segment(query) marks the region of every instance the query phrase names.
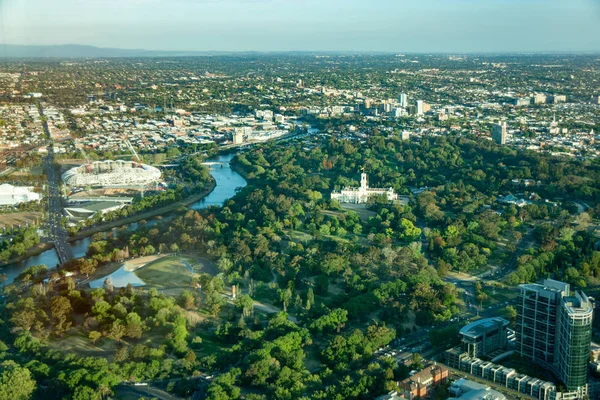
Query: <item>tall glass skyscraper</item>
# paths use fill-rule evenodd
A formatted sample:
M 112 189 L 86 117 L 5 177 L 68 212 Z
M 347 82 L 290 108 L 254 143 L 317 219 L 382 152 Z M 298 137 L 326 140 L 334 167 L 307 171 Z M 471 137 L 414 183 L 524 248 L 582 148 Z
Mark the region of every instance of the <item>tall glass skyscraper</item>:
M 587 374 L 591 339 L 593 307 L 587 296 L 581 292 L 571 293 L 569 284 L 548 279 L 541 284 L 530 284 L 522 285 L 517 304 L 517 350 L 522 357 L 551 371 L 565 386 L 567 392 L 557 393 L 557 398 L 566 399 L 579 399 L 587 396 Z

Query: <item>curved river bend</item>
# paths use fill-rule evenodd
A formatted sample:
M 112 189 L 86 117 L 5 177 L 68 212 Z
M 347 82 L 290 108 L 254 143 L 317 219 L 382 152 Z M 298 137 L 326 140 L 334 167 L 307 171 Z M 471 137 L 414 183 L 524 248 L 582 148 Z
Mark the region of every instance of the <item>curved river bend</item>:
M 218 206 L 223 205 L 225 201 L 234 196 L 237 188 L 245 187 L 247 183 L 243 177 L 231 169 L 230 162 L 235 154 L 231 153 L 229 154 L 219 155 L 206 160 L 209 163 L 215 163 L 210 166 L 211 174 L 215 180 L 216 185 L 213 191 L 207 196 L 201 200 L 190 205 L 189 208 L 195 210 L 200 210 L 212 206 Z M 31 266 L 43 264 L 54 269 L 59 262 L 55 249 L 51 249 L 39 254 L 26 259 L 18 263 L 10 264 L 0 268 L 0 273 L 7 273 L 7 283 L 11 282 L 25 269 Z M 70 243 L 76 258 L 84 257 L 91 241 L 91 237 Z M 132 231 L 138 229 L 138 222 L 126 225 L 128 230 Z M 155 224 L 161 220 L 150 220 L 147 225 Z

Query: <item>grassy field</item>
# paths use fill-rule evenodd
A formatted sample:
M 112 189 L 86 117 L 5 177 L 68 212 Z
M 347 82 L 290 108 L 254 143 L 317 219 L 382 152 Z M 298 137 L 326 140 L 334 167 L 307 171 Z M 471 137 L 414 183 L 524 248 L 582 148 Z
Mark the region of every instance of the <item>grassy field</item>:
M 202 337 L 202 343 L 197 345 L 191 345 L 192 347 L 196 346 L 198 347 L 194 349 L 197 356 L 199 358 L 213 354 L 222 348 L 216 341 L 215 342 L 212 338 L 208 333 L 204 332 L 198 332 L 198 336 Z
M 348 211 L 353 211 L 357 213 L 363 223 L 367 223 L 368 222 L 370 217 L 374 217 L 378 214 L 377 213 L 366 208 L 366 205 L 362 204 L 342 204 L 341 206 L 343 210 Z
M 152 262 L 134 272 L 141 279 L 150 287 L 162 288 L 181 287 L 191 286 L 192 278 L 198 274 L 189 270 L 197 261 L 191 257 L 179 256 L 168 256 Z
M 518 291 L 514 288 L 494 288 L 486 287 L 484 290 L 489 297 L 488 301 L 484 303 L 490 306 L 501 304 L 506 302 L 514 300 L 518 295 Z
M 110 357 L 115 353 L 118 348 L 118 344 L 116 341 L 104 338 L 101 339 L 94 345 L 85 334 L 77 330 L 72 330 L 70 334 L 66 335 L 62 338 L 54 339 L 50 340 L 48 344 L 53 349 L 69 353 L 75 353 L 81 356 Z
M 81 331 L 78 326 L 70 330 L 68 334 L 61 338 L 54 338 L 48 341 L 49 347 L 53 349 L 68 353 L 74 353 L 83 356 L 105 357 L 111 360 L 117 350 L 122 346 L 132 346 L 136 344 L 144 344 L 150 347 L 156 347 L 163 342 L 168 331 L 163 328 L 155 329 L 149 332 L 144 333 L 141 339 L 137 340 L 133 340 L 128 338 L 123 338 L 121 346 L 115 340 L 103 337 L 97 341 L 95 345 L 91 342 L 86 333 Z

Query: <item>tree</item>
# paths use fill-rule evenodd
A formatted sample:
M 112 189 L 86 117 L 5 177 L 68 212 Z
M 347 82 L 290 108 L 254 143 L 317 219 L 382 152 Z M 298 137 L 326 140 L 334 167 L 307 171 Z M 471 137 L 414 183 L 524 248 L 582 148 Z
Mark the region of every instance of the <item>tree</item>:
M 399 239 L 405 241 L 411 242 L 417 239 L 421 234 L 421 229 L 417 227 L 408 219 L 402 218 L 400 225 L 400 232 Z
M 90 333 L 89 331 L 88 337 L 92 342 L 95 345 L 98 340 L 102 337 L 102 334 L 100 332 L 96 331 L 91 331 Z
M 79 269 L 80 273 L 85 274 L 87 279 L 88 277 L 89 279 L 89 275 L 94 273 L 96 269 L 96 268 L 92 260 L 88 259 L 83 262 L 82 262 Z
M 126 331 L 125 335 L 133 339 L 137 339 L 141 338 L 143 331 L 143 323 L 140 316 L 136 312 L 132 312 L 127 315 L 126 320 Z
M 101 395 L 95 391 L 95 390 L 88 386 L 79 386 L 75 388 L 75 391 L 72 398 L 74 400 L 97 400 L 101 398 Z
M 36 388 L 36 383 L 28 369 L 20 366 L 12 360 L 8 360 L 0 363 L 0 391 L 0 399 L 23 400 L 29 400 Z
M 284 290 L 279 289 L 279 292 L 278 290 L 280 301 L 282 302 L 284 311 L 287 311 L 287 308 L 292 297 L 292 293 L 290 288 L 288 288 Z
M 420 370 L 423 369 L 423 360 L 420 354 L 418 353 L 414 353 L 411 358 L 411 368 L 416 370 Z
M 512 305 L 508 305 L 506 308 L 507 314 L 511 322 L 513 323 L 516 321 L 517 315 L 517 310 Z
M 122 338 L 127 332 L 126 328 L 121 321 L 117 320 L 118 321 L 114 321 L 111 327 L 109 334 L 109 336 L 115 340 L 119 343 L 121 343 Z
M 55 322 L 55 333 L 60 334 L 69 329 L 71 325 L 70 318 L 70 314 L 72 311 L 72 307 L 70 301 L 67 297 L 61 296 L 57 296 L 52 300 L 51 305 L 51 312 Z
M 329 313 L 320 317 L 311 324 L 309 327 L 319 333 L 322 333 L 328 331 L 337 331 L 338 333 L 348 319 L 347 317 L 348 311 L 344 309 L 334 309 Z
M 235 303 L 237 308 L 241 309 L 242 312 L 242 316 L 246 318 L 250 316 L 253 310 L 254 304 L 254 300 L 248 295 L 244 294 L 237 297 Z
M 225 303 L 225 301 L 222 296 L 218 293 L 213 291 L 209 294 L 207 299 L 206 302 L 208 308 L 211 315 L 216 316 L 218 315 L 221 309 L 221 308 Z
M 182 308 L 187 309 L 189 309 L 188 310 L 193 308 L 195 303 L 195 298 L 192 292 L 188 291 L 189 290 L 185 290 L 181 292 L 179 302 Z

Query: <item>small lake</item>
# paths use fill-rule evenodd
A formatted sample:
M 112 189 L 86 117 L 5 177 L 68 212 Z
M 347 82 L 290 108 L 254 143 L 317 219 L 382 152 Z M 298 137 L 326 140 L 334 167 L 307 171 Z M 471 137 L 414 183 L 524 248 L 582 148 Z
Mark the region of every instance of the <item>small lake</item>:
M 99 279 L 89 282 L 91 288 L 102 288 L 104 285 L 104 281 L 108 278 L 110 278 L 112 282 L 114 288 L 118 288 L 125 287 L 130 283 L 133 287 L 146 285 L 144 284 L 146 283 L 142 280 L 133 272 L 125 270 L 125 265 L 124 265 L 116 271 L 109 275 Z
M 236 189 L 244 187 L 248 184 L 243 177 L 231 169 L 230 162 L 234 156 L 234 152 L 229 154 L 219 155 L 206 160 L 207 163 L 215 163 L 209 167 L 211 174 L 215 180 L 216 185 L 213 191 L 207 196 L 201 200 L 188 206 L 190 209 L 199 210 L 212 206 L 221 206 L 227 200 L 235 195 Z M 0 273 L 7 273 L 7 283 L 11 283 L 23 270 L 29 267 L 42 264 L 46 265 L 50 269 L 55 269 L 59 262 L 55 249 L 52 249 L 14 264 L 10 264 L 0 268 Z M 88 237 L 70 244 L 77 259 L 85 256 L 92 237 Z M 127 225 L 127 230 L 132 231 L 137 230 L 139 226 L 138 221 Z M 147 227 L 161 222 L 161 219 L 154 219 L 147 222 Z M 165 216 L 162 220 L 167 220 L 170 218 Z

